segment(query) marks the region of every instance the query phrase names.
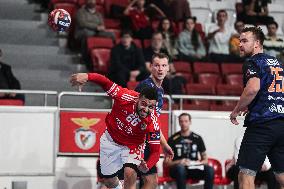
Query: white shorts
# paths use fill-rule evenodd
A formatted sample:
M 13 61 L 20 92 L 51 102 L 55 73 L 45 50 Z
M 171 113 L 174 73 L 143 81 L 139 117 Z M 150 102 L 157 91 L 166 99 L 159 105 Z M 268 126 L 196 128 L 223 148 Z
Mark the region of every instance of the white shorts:
M 120 169 L 122 169 L 124 164 L 129 163 L 137 165 L 141 164 L 140 163 L 141 155 L 143 148 L 144 145 L 140 145 L 137 149 L 131 150 L 126 146 L 120 145 L 114 142 L 110 135 L 109 135 L 108 131 L 104 131 L 106 132 L 101 136 L 100 141 L 100 159 L 101 171 L 102 175 L 114 177 Z

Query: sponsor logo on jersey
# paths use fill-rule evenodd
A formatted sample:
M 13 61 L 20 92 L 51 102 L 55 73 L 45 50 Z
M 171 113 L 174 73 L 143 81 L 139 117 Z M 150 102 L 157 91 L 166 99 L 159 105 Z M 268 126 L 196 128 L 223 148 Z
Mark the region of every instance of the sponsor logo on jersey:
M 274 102 L 269 108 L 270 112 L 273 112 L 271 113 L 275 112 L 279 113 L 284 114 L 284 107 L 281 105 L 276 105 Z
M 156 140 L 160 140 L 160 132 L 152 132 L 148 133 L 150 134 L 150 139 L 149 140 L 151 141 Z
M 279 63 L 277 59 L 267 59 L 267 62 L 266 60 L 267 65 L 272 66 L 280 65 L 279 64 Z
M 75 142 L 78 147 L 83 150 L 87 150 L 92 148 L 95 145 L 96 141 L 96 133 L 93 129 L 89 128 L 92 127 L 96 125 L 96 124 L 101 120 L 97 118 L 93 118 L 89 119 L 85 117 L 81 118 L 71 118 L 71 121 L 80 126 L 80 128 L 75 130 Z
M 268 100 L 279 100 L 284 101 L 284 97 L 274 97 L 270 95 L 268 96 Z

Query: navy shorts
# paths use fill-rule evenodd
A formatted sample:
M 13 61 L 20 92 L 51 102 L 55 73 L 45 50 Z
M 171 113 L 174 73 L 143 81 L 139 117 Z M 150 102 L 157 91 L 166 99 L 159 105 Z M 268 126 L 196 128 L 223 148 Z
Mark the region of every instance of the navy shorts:
M 272 166 L 273 171 L 276 173 L 284 173 L 284 119 L 276 119 L 264 123 L 252 124 L 247 127 L 242 141 L 238 157 L 237 165 L 242 169 L 248 169 L 252 171 L 256 172 L 260 170 L 265 159 L 266 154 L 267 155 Z

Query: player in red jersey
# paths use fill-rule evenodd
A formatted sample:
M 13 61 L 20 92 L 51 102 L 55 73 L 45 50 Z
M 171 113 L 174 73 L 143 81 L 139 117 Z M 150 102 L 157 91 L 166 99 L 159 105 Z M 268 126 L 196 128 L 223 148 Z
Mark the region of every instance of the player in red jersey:
M 158 162 L 160 153 L 160 129 L 155 108 L 157 100 L 157 93 L 156 89 L 149 87 L 144 89 L 139 93 L 119 86 L 102 75 L 95 73 L 78 73 L 72 75 L 70 81 L 73 86 L 76 85 L 82 86 L 88 81 L 92 81 L 101 86 L 114 100 L 114 104 L 110 113 L 106 117 L 105 121 L 107 128 L 100 140 L 100 157 L 101 171 L 104 177 L 104 184 L 109 188 L 113 188 L 118 189 L 122 188 L 117 176 L 119 170 L 124 167 L 124 188 L 135 188 L 137 174 L 135 170 L 139 170 L 143 172 L 147 172 L 151 168 Z M 146 133 L 150 144 L 150 158 L 146 161 L 143 160 L 141 156 L 143 151 L 144 143 L 146 137 Z

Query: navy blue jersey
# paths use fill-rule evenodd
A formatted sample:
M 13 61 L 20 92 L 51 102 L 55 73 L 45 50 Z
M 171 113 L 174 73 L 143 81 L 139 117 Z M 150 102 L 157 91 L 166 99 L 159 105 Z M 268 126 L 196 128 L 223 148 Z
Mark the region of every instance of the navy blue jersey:
M 148 78 L 140 82 L 136 88 L 135 91 L 139 92 L 145 87 L 153 87 L 157 90 L 158 96 L 158 100 L 156 108 L 156 111 L 159 117 L 163 104 L 163 99 L 164 91 L 162 87 L 157 87 L 151 77 L 148 77 Z
M 243 73 L 244 87 L 250 78 L 255 77 L 260 78 L 260 89 L 253 101 L 249 104 L 248 108 L 249 112 L 245 120 L 245 125 L 253 123 L 262 123 L 271 120 L 279 118 L 284 118 L 284 94 L 283 63 L 279 62 L 276 58 L 263 53 L 259 53 L 247 59 L 243 66 Z

